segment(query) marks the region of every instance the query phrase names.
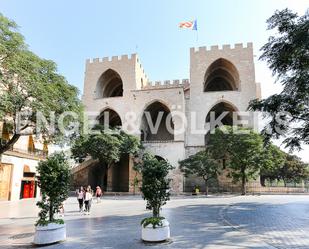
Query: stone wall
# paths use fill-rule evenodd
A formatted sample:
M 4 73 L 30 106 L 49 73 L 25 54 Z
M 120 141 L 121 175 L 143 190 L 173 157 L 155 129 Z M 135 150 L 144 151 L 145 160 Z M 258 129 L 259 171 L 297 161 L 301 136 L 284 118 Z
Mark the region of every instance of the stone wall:
M 223 102 L 228 104 L 238 111 L 246 111 L 249 101 L 260 96 L 260 85 L 255 82 L 255 76 L 253 56 L 253 46 L 251 42 L 246 45 L 236 44 L 232 47 L 224 44 L 221 49 L 217 46 L 213 46 L 208 49 L 204 47 L 190 49 L 190 80 L 157 81 L 151 82 L 146 75 L 137 55 L 125 56 L 99 59 L 87 60 L 86 67 L 83 100 L 86 110 L 94 117 L 98 116 L 103 110 L 110 108 L 118 114 L 122 123 L 122 129 L 139 137 L 142 126 L 142 118 L 145 109 L 153 103 L 158 102 L 168 108 L 171 113 L 175 130 L 183 130 L 174 135 L 174 141 L 153 141 L 144 143 L 145 148 L 154 154 L 162 157 L 170 162 L 176 168 L 170 174 L 172 180 L 172 190 L 178 193 L 184 190 L 184 179 L 178 167 L 178 161 L 183 159 L 205 147 L 205 125 L 206 117 L 211 108 L 218 103 Z M 204 92 L 205 75 L 208 68 L 220 58 L 228 61 L 236 68 L 238 80 L 236 91 L 220 91 Z M 123 97 L 96 98 L 96 91 L 99 78 L 108 68 L 116 71 L 122 79 L 123 85 Z M 129 165 L 129 183 L 135 175 Z M 195 129 L 202 131 L 196 134 Z M 188 122 L 183 121 L 184 116 Z M 131 114 L 134 114 L 133 120 Z

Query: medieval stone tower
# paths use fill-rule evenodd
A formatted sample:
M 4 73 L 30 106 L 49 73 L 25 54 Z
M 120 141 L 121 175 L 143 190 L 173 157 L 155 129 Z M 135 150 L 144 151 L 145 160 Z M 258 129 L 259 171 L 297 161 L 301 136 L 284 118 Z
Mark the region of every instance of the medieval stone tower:
M 230 113 L 222 120 L 222 124 L 232 124 L 232 112 L 246 111 L 249 101 L 260 97 L 260 86 L 255 81 L 255 74 L 252 42 L 245 45 L 241 44 L 229 45 L 217 46 L 193 48 L 190 49 L 190 79 L 176 80 L 169 80 L 162 82 L 151 82 L 147 77 L 137 55 L 114 56 L 110 58 L 87 60 L 86 64 L 83 101 L 87 112 L 103 124 L 107 122 L 111 126 L 120 126 L 126 131 L 139 137 L 145 148 L 159 158 L 169 161 L 175 168 L 170 174 L 172 181 L 172 190 L 177 193 L 192 189 L 190 188 L 200 180 L 195 178 L 185 179 L 178 168 L 178 161 L 183 159 L 205 147 L 209 135 L 206 128 L 210 119 L 209 112 L 214 111 L 216 116 L 225 111 Z M 130 158 L 122 158 L 116 167 L 112 167 L 103 182 L 106 189 L 111 191 L 128 192 L 132 191 L 132 182 L 135 176 Z M 76 184 L 88 184 L 97 185 L 100 181 L 99 166 L 90 160 L 76 167 L 73 171 Z M 149 122 L 150 118 L 154 123 L 158 117 L 161 112 L 157 132 L 153 134 Z M 108 113 L 108 121 L 106 121 L 106 113 Z M 147 119 L 146 111 L 150 115 Z

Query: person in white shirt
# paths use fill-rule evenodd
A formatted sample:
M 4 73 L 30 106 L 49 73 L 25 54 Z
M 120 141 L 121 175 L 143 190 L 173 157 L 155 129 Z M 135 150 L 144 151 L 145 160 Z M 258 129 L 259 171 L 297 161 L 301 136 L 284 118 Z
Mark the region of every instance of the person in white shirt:
M 85 202 L 85 208 L 86 214 L 90 215 L 89 214 L 90 212 L 90 204 L 92 199 L 92 195 L 90 191 L 87 189 L 85 195 L 84 204 Z

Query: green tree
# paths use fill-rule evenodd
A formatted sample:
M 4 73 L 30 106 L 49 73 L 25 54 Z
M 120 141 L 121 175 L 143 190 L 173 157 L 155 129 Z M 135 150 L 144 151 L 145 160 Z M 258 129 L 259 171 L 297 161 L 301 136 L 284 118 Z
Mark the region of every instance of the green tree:
M 266 155 L 264 159 L 265 161 L 266 159 L 268 163 L 263 163 L 260 171 L 260 175 L 261 185 L 265 187 L 265 181 L 266 179 L 270 181 L 276 180 L 280 180 L 280 175 L 279 171 L 280 169 L 283 165 L 286 157 L 284 152 L 278 147 L 270 143 L 264 148 Z
M 298 182 L 298 183 L 302 180 L 308 179 L 309 173 L 308 165 L 301 161 L 301 159 L 295 155 L 285 154 L 286 158 L 283 165 L 282 166 L 279 170 L 279 178 L 281 178 L 284 182 L 285 186 L 286 186 L 288 182 Z
M 232 177 L 233 181 L 237 182 L 241 181 L 241 189 L 242 195 L 246 195 L 246 184 L 250 178 L 256 179 L 262 164 L 269 162 L 264 158 L 267 154 L 263 148 L 263 140 L 261 136 L 250 129 L 246 128 L 226 126 L 221 127 L 216 129 L 214 134 L 211 134 L 209 145 L 209 149 L 214 158 L 218 160 L 223 160 L 227 158 L 226 163 L 230 171 L 228 176 Z
M 39 214 L 39 220 L 37 221 L 37 225 L 46 225 L 53 222 L 56 223 L 63 223 L 63 220 L 58 220 L 54 218 L 54 214 L 58 212 L 62 204 L 68 197 L 69 186 L 70 178 L 70 168 L 68 163 L 63 153 L 56 153 L 51 155 L 44 161 L 39 162 L 37 169 L 38 175 L 38 185 L 41 190 L 42 197 L 41 201 L 37 202 L 37 205 L 41 210 Z
M 250 103 L 249 109 L 256 111 L 264 111 L 270 119 L 267 126 L 263 129 L 267 142 L 273 137 L 277 138 L 281 136 L 285 137 L 284 143 L 292 148 L 301 148 L 302 142 L 309 145 L 309 83 L 309 31 L 309 10 L 305 15 L 300 17 L 288 9 L 283 10 L 275 12 L 267 21 L 268 25 L 268 29 L 273 29 L 277 31 L 275 36 L 270 36 L 267 43 L 261 48 L 263 52 L 261 59 L 266 61 L 279 82 L 283 85 L 283 89 L 281 93 L 273 95 L 263 100 L 255 100 Z
M 147 202 L 146 208 L 152 210 L 153 217 L 144 219 L 141 223 L 145 226 L 151 222 L 154 226 L 159 224 L 163 217 L 160 217 L 160 210 L 163 205 L 170 199 L 169 185 L 170 181 L 167 177 L 169 173 L 173 168 L 167 161 L 163 160 L 159 160 L 154 156 L 150 154 L 146 153 L 142 156 L 141 162 L 134 168 L 141 173 L 142 177 L 142 183 L 141 190 L 143 194 L 143 197 Z
M 220 165 L 218 161 L 212 158 L 209 152 L 205 150 L 203 150 L 179 162 L 180 168 L 181 171 L 184 172 L 185 176 L 193 175 L 198 176 L 203 178 L 205 185 L 205 194 L 208 195 L 209 181 L 212 179 L 216 179 L 219 173 L 220 169 Z
M 121 156 L 125 154 L 135 155 L 139 151 L 140 147 L 140 143 L 138 138 L 132 135 L 130 135 L 119 129 L 106 129 L 102 126 L 98 125 L 99 126 L 94 127 L 94 132 L 87 134 L 82 135 L 76 139 L 71 149 L 72 155 L 77 162 L 83 162 L 90 155 L 94 160 L 98 160 L 102 168 L 103 176 L 102 180 L 110 167 L 120 160 Z
M 42 59 L 30 51 L 24 41 L 23 37 L 17 30 L 17 26 L 15 22 L 8 19 L 0 13 L 0 122 L 5 123 L 12 135 L 8 141 L 2 140 L 0 144 L 0 155 L 4 152 L 11 148 L 20 136 L 36 133 L 40 133 L 46 142 L 59 142 L 67 138 L 56 121 L 54 132 L 48 125 L 52 119 L 58 120 L 59 116 L 65 112 L 69 111 L 77 113 L 77 118 L 80 119 L 82 110 L 81 103 L 78 97 L 78 91 L 76 87 L 69 85 L 63 76 L 57 73 L 56 64 L 49 60 Z M 69 127 L 76 118 L 71 116 L 64 117 L 64 128 Z M 38 126 L 37 117 L 39 112 L 45 117 L 47 122 L 41 122 Z M 21 117 L 20 113 L 24 114 Z M 23 122 L 20 122 L 22 118 Z

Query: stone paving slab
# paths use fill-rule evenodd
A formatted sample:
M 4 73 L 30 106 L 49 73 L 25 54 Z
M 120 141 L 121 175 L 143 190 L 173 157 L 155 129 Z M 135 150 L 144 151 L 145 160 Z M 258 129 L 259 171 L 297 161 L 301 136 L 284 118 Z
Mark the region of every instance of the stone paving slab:
M 276 202 L 274 205 L 275 199 L 272 203 L 266 202 L 244 202 L 231 205 L 227 208 L 225 208 L 224 217 L 227 220 L 238 229 L 247 231 L 252 234 L 257 234 L 264 241 L 276 248 L 284 249 L 288 248 L 307 249 L 309 248 L 309 197 L 304 198 L 286 197 L 284 201 L 283 197 L 280 203 Z
M 48 249 L 69 248 L 75 249 L 88 248 L 168 248 L 194 248 L 198 249 L 207 248 L 237 249 L 248 248 L 260 249 L 265 248 L 289 248 L 287 247 L 277 247 L 279 243 L 286 243 L 287 236 L 284 236 L 283 230 L 276 230 L 276 225 L 288 231 L 298 231 L 299 226 L 303 227 L 307 220 L 294 222 L 295 218 L 305 217 L 301 213 L 309 211 L 304 206 L 308 206 L 307 198 L 298 195 L 297 199 L 290 197 L 267 196 L 215 196 L 210 198 L 198 197 L 174 198 L 164 208 L 162 213 L 170 222 L 172 239 L 167 243 L 156 245 L 143 243 L 140 239 L 141 234 L 140 221 L 151 214 L 145 210 L 145 202 L 139 197 L 120 197 L 103 199 L 101 203 L 93 203 L 91 215 L 85 216 L 77 212 L 78 206 L 75 198 L 70 198 L 65 205 L 65 216 L 68 237 L 66 242 L 44 247 Z M 0 204 L 1 215 L 0 222 L 0 248 L 34 248 L 31 244 L 33 238 L 35 218 L 37 210 L 34 206 L 34 201 L 16 203 L 9 206 Z M 281 236 L 277 237 L 270 233 L 265 237 L 261 231 L 263 220 L 274 224 L 271 231 L 280 231 Z M 302 240 L 302 248 L 309 248 L 308 235 L 296 233 L 290 233 L 292 242 Z M 296 212 L 293 207 L 281 210 L 284 205 L 299 205 L 304 208 Z M 276 214 L 280 214 L 281 223 L 276 220 Z M 290 217 L 285 220 L 282 215 Z M 274 243 L 275 237 L 279 242 Z M 15 217 L 10 216 L 14 213 Z M 307 229 L 302 231 L 306 233 Z

